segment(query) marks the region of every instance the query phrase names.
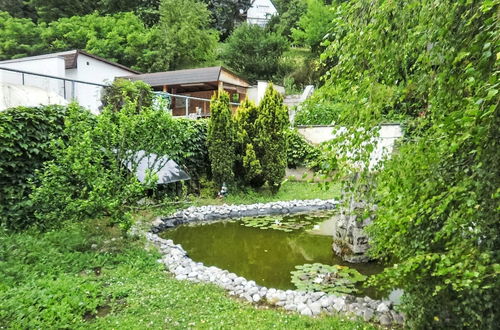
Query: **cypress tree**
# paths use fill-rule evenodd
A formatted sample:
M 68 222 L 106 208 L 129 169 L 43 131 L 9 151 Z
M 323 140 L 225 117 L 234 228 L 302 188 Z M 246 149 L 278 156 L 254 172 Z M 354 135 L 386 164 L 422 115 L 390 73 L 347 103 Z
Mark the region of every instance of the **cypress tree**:
M 283 98 L 274 88 L 270 83 L 258 108 L 258 116 L 255 124 L 257 133 L 258 154 L 261 153 L 260 162 L 264 179 L 274 193 L 279 190 L 287 165 L 287 136 L 286 131 L 289 125 L 289 120 L 287 108 L 283 103 Z
M 213 179 L 219 186 L 223 183 L 232 183 L 234 178 L 233 166 L 235 159 L 235 147 L 234 142 L 236 137 L 235 133 L 235 129 L 229 102 L 229 94 L 223 91 L 219 91 L 218 96 L 213 95 L 210 108 L 211 114 L 209 122 L 207 140 L 209 156 L 211 164 Z

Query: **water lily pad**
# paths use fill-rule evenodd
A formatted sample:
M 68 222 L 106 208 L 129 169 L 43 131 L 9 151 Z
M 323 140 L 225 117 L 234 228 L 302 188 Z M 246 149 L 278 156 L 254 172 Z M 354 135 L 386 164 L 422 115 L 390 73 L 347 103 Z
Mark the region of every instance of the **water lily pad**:
M 268 216 L 256 217 L 242 218 L 240 223 L 244 226 L 263 229 L 270 229 L 288 232 L 296 230 L 309 229 L 313 227 L 317 223 L 327 219 L 332 216 L 332 212 L 323 212 L 325 213 L 303 214 L 280 216 Z
M 345 266 L 335 265 L 331 266 L 318 263 L 307 264 L 296 266 L 296 270 L 291 272 L 291 280 L 299 290 L 310 291 L 321 291 L 336 294 L 349 294 L 357 292 L 356 283 L 364 281 L 366 277 L 354 269 Z

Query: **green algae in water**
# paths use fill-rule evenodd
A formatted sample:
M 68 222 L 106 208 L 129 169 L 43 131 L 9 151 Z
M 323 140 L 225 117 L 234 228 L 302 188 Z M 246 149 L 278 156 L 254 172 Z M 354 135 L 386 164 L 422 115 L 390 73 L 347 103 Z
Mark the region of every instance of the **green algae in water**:
M 319 263 L 329 265 L 345 265 L 358 270 L 361 274 L 371 275 L 379 272 L 384 268 L 376 263 L 360 264 L 349 264 L 344 262 L 332 252 L 332 237 L 308 234 L 305 229 L 329 218 L 329 213 L 321 214 L 305 214 L 285 216 L 275 218 L 298 222 L 307 220 L 309 224 L 303 228 L 289 232 L 280 230 L 270 229 L 263 230 L 258 227 L 247 227 L 241 220 L 206 223 L 191 225 L 182 225 L 161 233 L 161 237 L 171 239 L 185 249 L 191 259 L 209 266 L 215 266 L 229 271 L 253 281 L 260 285 L 282 289 L 296 289 L 295 285 L 291 281 L 291 272 L 296 270 L 297 265 Z M 372 290 L 361 290 L 360 294 L 367 294 L 374 298 L 378 298 L 378 294 Z

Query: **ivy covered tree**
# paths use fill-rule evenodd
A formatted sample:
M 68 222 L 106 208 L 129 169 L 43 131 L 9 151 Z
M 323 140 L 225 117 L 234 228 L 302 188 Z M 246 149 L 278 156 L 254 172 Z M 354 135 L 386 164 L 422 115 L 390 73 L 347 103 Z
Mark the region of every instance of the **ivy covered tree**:
M 221 90 L 216 97 L 216 94 L 212 97 L 210 109 L 211 114 L 208 127 L 207 142 L 212 172 L 213 179 L 219 186 L 225 183 L 232 183 L 234 179 L 234 174 L 233 169 L 235 158 L 235 142 L 236 134 L 230 106 L 229 94 Z
M 264 96 L 259 105 L 258 110 L 258 116 L 255 124 L 257 135 L 257 144 L 259 149 L 262 154 L 261 163 L 263 177 L 273 192 L 277 192 L 281 186 L 281 182 L 284 176 L 287 165 L 287 131 L 289 124 L 289 120 L 287 108 L 283 103 L 283 97 L 274 88 L 272 84 L 269 84 Z

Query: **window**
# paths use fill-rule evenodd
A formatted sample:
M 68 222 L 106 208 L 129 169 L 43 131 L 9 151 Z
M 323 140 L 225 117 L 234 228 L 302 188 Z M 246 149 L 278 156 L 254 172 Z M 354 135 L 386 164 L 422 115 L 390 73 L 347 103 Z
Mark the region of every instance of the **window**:
M 238 103 L 239 101 L 239 95 L 238 93 L 234 93 L 233 95 L 232 93 L 232 102 Z

